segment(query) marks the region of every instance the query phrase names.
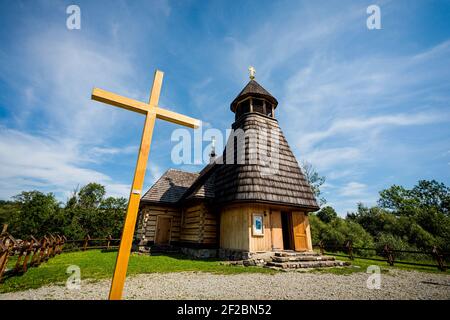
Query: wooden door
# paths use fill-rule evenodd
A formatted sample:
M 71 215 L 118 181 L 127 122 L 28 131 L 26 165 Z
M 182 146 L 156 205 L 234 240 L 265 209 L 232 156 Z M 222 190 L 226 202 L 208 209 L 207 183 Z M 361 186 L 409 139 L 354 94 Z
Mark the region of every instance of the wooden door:
M 156 233 L 155 244 L 163 245 L 164 244 L 169 244 L 170 242 L 171 228 L 172 223 L 172 219 L 173 218 L 169 217 L 158 216 L 157 221 L 157 228 Z
M 294 247 L 295 251 L 304 251 L 308 250 L 307 237 L 305 221 L 305 217 L 304 213 L 300 212 L 292 212 L 292 223 L 293 229 Z
M 281 216 L 281 212 L 279 211 L 271 211 L 270 217 L 271 217 L 272 239 L 272 249 L 275 250 L 281 250 L 284 248 L 283 243 L 282 222 Z

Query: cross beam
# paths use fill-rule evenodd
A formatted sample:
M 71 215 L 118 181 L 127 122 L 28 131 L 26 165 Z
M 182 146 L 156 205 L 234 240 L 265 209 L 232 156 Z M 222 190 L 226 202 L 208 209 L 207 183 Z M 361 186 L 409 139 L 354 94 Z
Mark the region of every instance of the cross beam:
M 198 128 L 200 124 L 199 120 L 171 111 L 158 107 L 159 98 L 163 79 L 163 72 L 156 70 L 150 96 L 149 103 L 146 103 L 118 95 L 98 88 L 94 88 L 91 98 L 94 100 L 139 113 L 145 115 L 145 120 L 138 157 L 131 190 L 121 239 L 109 296 L 111 300 L 121 300 L 127 270 L 140 201 L 140 197 L 143 185 L 150 149 L 154 126 L 156 118 L 192 128 Z

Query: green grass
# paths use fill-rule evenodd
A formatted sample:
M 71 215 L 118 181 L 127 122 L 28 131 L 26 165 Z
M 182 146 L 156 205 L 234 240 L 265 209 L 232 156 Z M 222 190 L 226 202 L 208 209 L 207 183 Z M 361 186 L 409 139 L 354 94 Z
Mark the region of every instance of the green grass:
M 97 280 L 112 278 L 117 252 L 102 252 L 99 250 L 89 250 L 91 251 L 64 253 L 55 257 L 37 267 L 29 268 L 25 274 L 6 278 L 0 285 L 0 292 L 6 292 L 17 291 L 40 287 L 49 284 L 59 284 L 64 285 L 69 276 L 66 272 L 67 267 L 71 265 L 76 265 L 80 267 L 82 280 L 90 279 Z M 272 274 L 276 272 L 270 269 L 255 267 L 233 266 L 221 264 L 220 261 L 211 259 L 201 260 L 192 260 L 180 255 L 163 255 L 153 256 L 132 254 L 130 260 L 127 274 L 131 275 L 143 273 L 161 273 L 191 271 L 221 274 L 252 273 L 265 273 Z M 11 260 L 8 264 L 10 268 L 14 267 L 15 261 Z
M 431 273 L 450 274 L 450 269 L 444 272 L 440 271 L 437 267 L 419 266 L 406 265 L 394 262 L 394 266 L 389 266 L 386 261 L 381 261 L 355 258 L 354 260 L 351 260 L 347 257 L 335 255 L 334 257 L 338 260 L 351 262 L 351 267 L 339 267 L 316 269 L 312 270 L 312 272 L 325 273 L 331 273 L 343 275 L 348 275 L 357 272 L 366 272 L 368 267 L 372 265 L 380 266 L 381 273 L 387 273 L 392 270 L 400 269 L 400 270 L 424 272 Z M 421 263 L 433 263 L 435 262 L 429 261 L 415 261 Z M 329 255 L 333 256 L 332 254 Z

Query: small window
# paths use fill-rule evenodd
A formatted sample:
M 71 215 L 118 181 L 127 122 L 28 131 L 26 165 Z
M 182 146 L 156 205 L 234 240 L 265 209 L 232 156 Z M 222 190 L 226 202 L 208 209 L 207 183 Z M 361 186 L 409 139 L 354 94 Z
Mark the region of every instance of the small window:
M 255 214 L 257 213 L 253 214 L 253 225 L 252 232 L 253 236 L 263 236 L 264 234 L 264 215 L 262 214 Z
M 245 100 L 237 105 L 236 110 L 236 115 L 235 119 L 237 120 L 239 118 L 244 114 L 250 112 L 250 104 L 249 100 Z
M 272 110 L 272 104 L 268 102 L 266 102 L 266 115 L 270 117 L 273 117 Z
M 264 114 L 263 101 L 264 100 L 257 99 L 253 99 L 253 111 L 256 112 Z

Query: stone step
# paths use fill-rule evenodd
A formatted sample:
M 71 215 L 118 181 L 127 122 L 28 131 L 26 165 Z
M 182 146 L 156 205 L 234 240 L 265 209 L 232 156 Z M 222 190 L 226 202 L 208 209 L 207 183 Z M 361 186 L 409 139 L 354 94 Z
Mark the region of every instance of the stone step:
M 279 257 L 284 257 L 301 256 L 320 256 L 320 253 L 311 251 L 297 252 L 294 251 L 290 252 L 275 252 L 274 256 Z
M 310 255 L 300 255 L 296 256 L 275 256 L 271 259 L 275 262 L 293 262 L 312 261 L 334 261 L 335 259 L 336 258 L 330 256 Z
M 265 265 L 268 267 L 273 267 L 283 269 L 288 269 L 311 268 L 334 267 L 342 266 L 346 266 L 350 265 L 350 263 L 341 261 L 333 260 L 335 261 L 317 261 L 295 262 L 269 262 Z

